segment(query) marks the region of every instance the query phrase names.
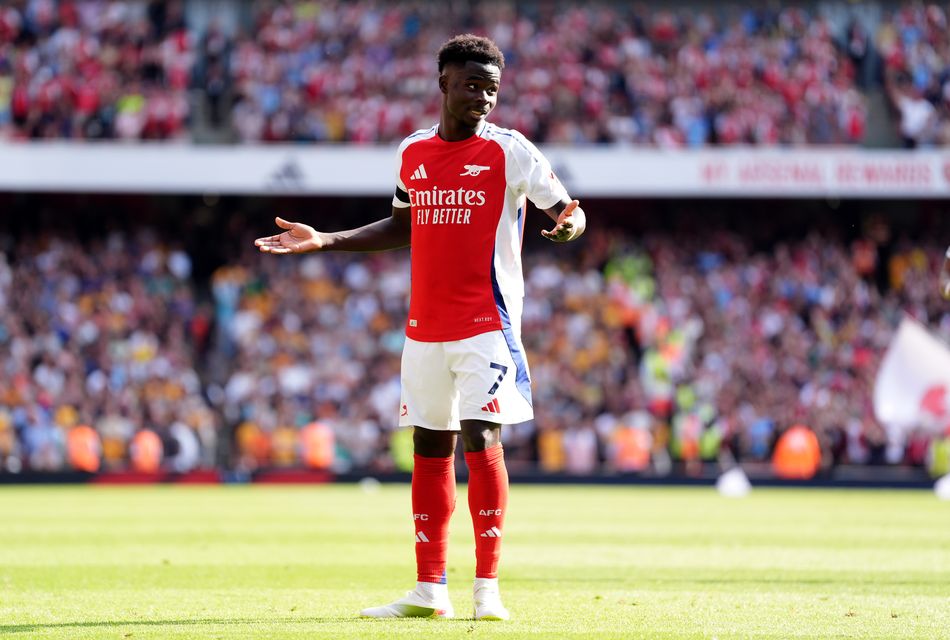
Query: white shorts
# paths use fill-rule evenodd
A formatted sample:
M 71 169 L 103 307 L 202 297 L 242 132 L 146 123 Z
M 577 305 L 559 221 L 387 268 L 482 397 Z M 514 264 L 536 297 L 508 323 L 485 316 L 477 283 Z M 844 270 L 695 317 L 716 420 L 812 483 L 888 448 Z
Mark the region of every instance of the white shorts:
M 502 424 L 513 424 L 533 419 L 529 374 L 524 350 L 519 340 L 510 332 L 492 331 L 459 341 L 441 342 L 418 342 L 407 337 L 402 357 L 401 378 L 400 426 L 417 426 L 434 430 L 460 430 L 460 420 L 481 420 Z

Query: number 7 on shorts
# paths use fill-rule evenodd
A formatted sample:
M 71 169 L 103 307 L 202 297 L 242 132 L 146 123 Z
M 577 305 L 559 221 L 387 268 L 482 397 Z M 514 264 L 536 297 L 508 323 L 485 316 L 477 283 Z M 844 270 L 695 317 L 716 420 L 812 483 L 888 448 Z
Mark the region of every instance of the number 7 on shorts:
M 498 377 L 497 380 L 488 392 L 489 395 L 493 395 L 497 390 L 499 386 L 503 380 L 508 371 L 508 367 L 499 363 L 491 362 L 490 364 L 490 368 L 499 370 L 501 372 Z

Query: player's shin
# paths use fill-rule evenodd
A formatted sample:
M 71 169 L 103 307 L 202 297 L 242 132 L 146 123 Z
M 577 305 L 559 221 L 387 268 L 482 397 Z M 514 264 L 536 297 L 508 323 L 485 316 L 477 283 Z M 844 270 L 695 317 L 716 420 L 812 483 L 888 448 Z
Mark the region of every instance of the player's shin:
M 469 471 L 469 488 L 468 492 L 469 504 L 475 531 L 476 555 L 476 578 L 496 578 L 500 555 L 504 517 L 507 507 L 509 485 L 502 447 L 500 444 L 483 451 L 466 452 L 465 456 Z
M 449 522 L 456 503 L 456 491 L 454 465 L 454 456 L 443 458 L 432 458 L 415 455 L 412 479 L 412 503 L 415 532 L 415 547 L 417 563 L 417 580 L 421 583 L 445 583 Z

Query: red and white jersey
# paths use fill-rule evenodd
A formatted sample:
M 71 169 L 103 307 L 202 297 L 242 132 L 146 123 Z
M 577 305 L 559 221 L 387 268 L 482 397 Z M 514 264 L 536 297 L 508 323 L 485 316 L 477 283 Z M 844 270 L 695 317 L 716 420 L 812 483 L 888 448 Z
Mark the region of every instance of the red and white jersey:
M 399 145 L 397 186 L 393 202 L 394 207 L 411 207 L 411 297 L 406 336 L 422 342 L 456 341 L 497 329 L 519 338 L 524 291 L 521 256 L 526 197 L 540 209 L 547 209 L 569 196 L 541 152 L 519 132 L 485 123 L 475 135 L 463 141 L 447 142 L 438 136 L 437 126 L 411 134 Z

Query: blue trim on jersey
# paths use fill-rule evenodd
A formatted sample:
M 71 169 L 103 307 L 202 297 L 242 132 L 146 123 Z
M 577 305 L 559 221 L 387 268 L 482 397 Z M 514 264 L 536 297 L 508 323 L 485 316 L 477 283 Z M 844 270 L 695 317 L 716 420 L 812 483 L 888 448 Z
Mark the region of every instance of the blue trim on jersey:
M 441 584 L 447 584 L 447 574 L 445 570 L 444 570 L 441 578 L 439 582 Z
M 491 268 L 491 275 L 493 294 L 502 325 L 502 331 L 514 363 L 516 367 L 516 387 L 523 397 L 532 405 L 532 395 L 526 360 L 520 345 L 513 332 L 509 314 L 497 280 L 494 262 L 495 254 L 493 250 Z
M 517 215 L 517 221 L 519 233 L 519 239 L 523 239 L 524 223 L 524 206 L 518 208 Z

